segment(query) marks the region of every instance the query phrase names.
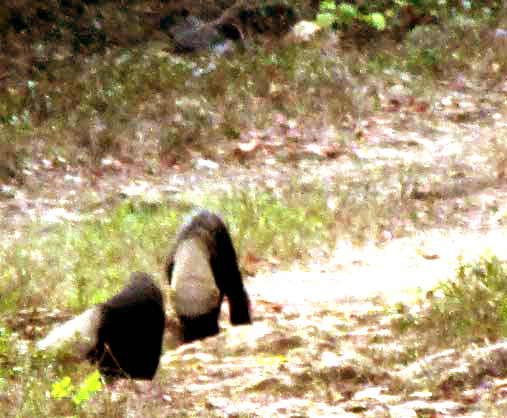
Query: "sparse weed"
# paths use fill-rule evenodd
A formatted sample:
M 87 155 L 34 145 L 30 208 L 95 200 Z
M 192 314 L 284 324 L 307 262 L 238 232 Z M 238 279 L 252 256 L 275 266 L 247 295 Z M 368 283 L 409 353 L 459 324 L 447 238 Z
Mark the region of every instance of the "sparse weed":
M 410 313 L 404 314 L 397 322 L 400 331 L 415 330 L 419 336 L 424 335 L 424 339 L 428 344 L 440 347 L 457 346 L 471 342 L 494 341 L 504 335 L 507 329 L 507 267 L 505 262 L 488 253 L 475 262 L 468 262 L 461 260 L 457 268 L 455 277 L 443 282 L 428 295 L 430 300 L 429 308 L 416 316 Z
M 333 231 L 332 224 L 333 214 L 326 206 L 324 197 L 317 192 L 310 195 L 301 196 L 295 195 L 290 198 L 282 200 L 273 195 L 266 192 L 257 192 L 253 190 L 239 192 L 234 198 L 216 201 L 208 200 L 210 206 L 215 206 L 228 215 L 227 219 L 236 238 L 237 245 L 240 250 L 247 248 L 257 254 L 270 255 L 278 258 L 284 263 L 289 263 L 295 259 L 306 259 L 307 251 L 315 246 L 332 246 L 331 235 Z
M 167 251 L 186 212 L 161 205 L 149 205 L 134 201 L 127 201 L 110 210 L 98 219 L 78 224 L 62 224 L 42 233 L 39 226 L 34 226 L 32 231 L 20 241 L 0 253 L 0 258 L 10 267 L 3 272 L 2 289 L 2 309 L 19 309 L 38 306 L 50 308 L 66 307 L 72 310 L 80 310 L 92 304 L 101 302 L 120 288 L 131 271 L 144 271 L 160 274 Z M 288 263 L 295 258 L 304 259 L 307 250 L 317 245 L 331 245 L 333 214 L 327 207 L 323 196 L 316 193 L 312 196 L 298 196 L 285 201 L 267 193 L 250 191 L 214 198 L 209 197 L 195 201 L 196 205 L 214 209 L 221 213 L 231 228 L 231 232 L 239 253 L 247 246 L 259 254 L 275 256 Z

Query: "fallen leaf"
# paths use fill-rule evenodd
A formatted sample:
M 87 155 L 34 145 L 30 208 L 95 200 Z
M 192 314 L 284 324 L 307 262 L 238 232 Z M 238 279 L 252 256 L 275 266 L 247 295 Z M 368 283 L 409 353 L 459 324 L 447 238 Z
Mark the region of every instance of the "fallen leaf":
M 414 109 L 415 112 L 422 113 L 426 112 L 429 108 L 429 104 L 426 102 L 420 102 L 415 104 Z

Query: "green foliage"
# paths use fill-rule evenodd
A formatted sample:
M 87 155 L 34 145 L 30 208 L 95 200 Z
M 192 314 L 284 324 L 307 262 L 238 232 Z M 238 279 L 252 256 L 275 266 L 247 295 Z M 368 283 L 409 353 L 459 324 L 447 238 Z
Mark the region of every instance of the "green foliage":
M 336 3 L 335 1 L 327 0 L 323 0 L 320 4 L 320 12 L 324 12 L 335 11 L 336 9 Z
M 102 388 L 102 382 L 100 372 L 97 370 L 87 376 L 83 383 L 80 385 L 79 389 L 76 394 L 72 397 L 72 401 L 78 406 L 90 399 L 90 398 L 94 393 L 99 392 Z
M 507 264 L 494 256 L 486 255 L 477 262 L 460 264 L 455 279 L 441 284 L 439 289 L 443 294 L 443 298 L 437 299 L 434 305 L 434 314 L 446 318 L 453 318 L 453 330 L 454 334 L 490 338 L 496 338 L 507 330 Z
M 347 3 L 341 3 L 337 10 L 337 17 L 341 23 L 347 25 L 352 23 L 356 18 L 360 17 L 360 13 L 358 11 L 357 7 L 351 4 Z
M 53 384 L 51 388 L 51 397 L 54 399 L 62 399 L 69 398 L 74 390 L 74 386 L 70 377 L 66 376 L 61 379 Z
M 2 390 L 2 385 L 6 382 L 5 378 L 8 376 L 10 371 L 9 366 L 9 358 L 11 357 L 12 349 L 12 339 L 6 327 L 0 325 L 0 390 Z
M 375 13 L 370 14 L 365 17 L 365 21 L 371 26 L 377 30 L 379 31 L 383 31 L 384 30 L 386 25 L 384 16 L 380 13 Z
M 74 405 L 79 406 L 90 399 L 93 394 L 99 392 L 102 388 L 102 382 L 100 372 L 97 370 L 87 376 L 77 390 L 72 382 L 71 377 L 66 376 L 51 385 L 51 399 L 71 399 Z
M 401 330 L 414 329 L 434 334 L 439 345 L 456 344 L 474 341 L 488 340 L 494 341 L 507 333 L 507 263 L 488 253 L 475 262 L 460 262 L 454 278 L 441 282 L 437 288 L 432 291 L 430 311 L 421 316 L 415 317 L 410 314 L 405 314 L 400 321 Z
M 413 23 L 419 20 L 423 24 L 432 16 L 444 21 L 458 17 L 468 16 L 474 19 L 491 19 L 499 12 L 501 1 L 473 1 L 462 2 L 431 0 L 407 0 L 409 1 L 341 2 L 336 6 L 334 2 L 322 1 L 320 7 L 320 13 L 317 17 L 317 22 L 325 27 L 330 26 L 330 22 L 334 19 L 336 27 L 345 32 L 355 30 L 364 24 L 368 27 L 380 32 L 386 29 L 395 30 L 409 31 L 413 29 Z M 402 19 L 404 15 L 411 15 L 410 19 Z
M 316 17 L 316 22 L 322 27 L 331 27 L 335 20 L 336 16 L 336 5 L 334 1 L 322 1 L 320 4 L 320 10 Z
M 316 21 L 319 26 L 323 28 L 331 27 L 333 24 L 335 20 L 335 14 L 333 13 L 319 13 L 317 16 Z
M 386 28 L 386 23 L 384 15 L 378 12 L 369 12 L 363 13 L 354 5 L 347 3 L 341 3 L 337 9 L 336 14 L 336 21 L 339 27 L 344 30 L 348 30 L 355 22 L 363 23 L 372 28 L 378 31 L 382 31 Z

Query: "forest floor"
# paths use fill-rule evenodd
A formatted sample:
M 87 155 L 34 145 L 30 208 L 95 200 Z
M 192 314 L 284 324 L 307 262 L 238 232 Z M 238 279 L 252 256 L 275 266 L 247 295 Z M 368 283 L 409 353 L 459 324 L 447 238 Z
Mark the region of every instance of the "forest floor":
M 252 301 L 254 324 L 250 327 L 229 327 L 226 307 L 221 323 L 223 332 L 202 342 L 179 346 L 168 336 L 158 376 L 153 382 L 121 381 L 106 387 L 89 406 L 88 414 L 102 414 L 105 407 L 134 416 L 321 417 L 489 417 L 507 414 L 506 374 L 490 370 L 503 370 L 507 344 L 482 348 L 470 347 L 462 352 L 451 350 L 427 351 L 418 349 L 420 342 L 413 332 L 399 333 L 395 325 L 400 316 L 395 305 L 416 313 L 427 308 L 428 292 L 442 280 L 453 277 L 459 260 L 473 260 L 487 251 L 504 258 L 507 231 L 501 224 L 506 188 L 493 181 L 489 186 L 467 195 L 468 208 L 460 212 L 458 221 L 447 228 L 443 217 L 435 228 L 426 228 L 402 238 L 386 238 L 381 244 L 370 241 L 356 246 L 345 240 L 338 240 L 333 251 L 313 257 L 310 261 L 281 269 L 275 264 L 260 269 L 257 275 L 244 279 Z M 266 162 L 253 159 L 247 167 L 234 164 L 216 169 L 189 169 L 174 173 L 169 170 L 158 176 L 145 176 L 134 168 L 121 166 L 117 171 L 106 171 L 93 181 L 77 168 L 44 170 L 1 202 L 2 221 L 14 238 L 33 218 L 49 224 L 63 220 L 78 221 L 87 205 L 81 201 L 78 212 L 72 210 L 72 201 L 89 192 L 92 182 L 96 194 L 104 197 L 104 206 L 129 196 L 150 195 L 162 200 L 177 187 L 212 192 L 213 187 L 219 189 L 232 180 L 264 183 L 261 167 Z M 460 196 L 440 200 L 442 214 L 464 204 Z M 337 160 L 319 160 L 320 170 L 339 170 Z M 297 166 L 284 167 L 276 166 L 281 183 L 288 170 L 297 177 Z M 306 175 L 307 165 L 299 174 Z M 45 187 L 36 187 L 32 181 Z
M 225 58 L 215 67 L 202 58 L 188 64 L 183 57 L 171 61 L 163 50 L 153 54 L 162 69 L 184 68 L 199 84 L 215 89 L 216 101 L 202 99 L 202 92 L 190 82 L 187 93 L 167 89 L 144 98 L 137 117 L 116 139 L 121 143 L 116 154 L 105 155 L 93 166 L 54 154 L 31 154 L 21 174 L 23 180 L 0 187 L 0 226 L 4 231 L 3 249 L 9 253 L 11 244 L 31 248 L 23 232 L 35 227 L 44 252 L 44 237 L 60 224 L 68 225 L 62 237 L 85 220 L 98 219 L 126 200 L 139 200 L 157 208 L 203 201 L 199 197 L 246 190 L 267 193 L 289 203 L 297 195 L 306 205 L 305 216 L 311 217 L 317 195 L 324 200 L 329 216 L 322 245 L 302 248 L 284 260 L 270 248 L 267 255 L 242 245 L 241 262 L 249 273 L 244 279 L 252 301 L 253 325 L 230 328 L 224 303 L 220 335 L 192 344 L 178 345 L 169 331 L 156 379 L 148 382 L 121 380 L 102 388 L 80 410 L 67 399 L 56 400 L 37 387 L 37 372 L 28 371 L 18 380 L 16 364 L 8 378 L 1 380 L 0 411 L 13 411 L 9 416 L 34 416 L 24 398 L 56 403 L 43 409 L 63 416 L 244 417 L 507 417 L 507 344 L 501 340 L 452 348 L 427 342 L 445 334 L 447 323 L 434 323 L 434 334 L 403 326 L 411 318 L 415 321 L 431 308 L 437 283 L 455 276 L 456 266 L 472 262 L 488 251 L 505 261 L 506 257 L 507 186 L 506 103 L 507 83 L 498 72 L 497 63 L 484 61 L 482 69 L 492 78 L 464 74 L 429 80 L 387 72 L 366 75 L 343 69 L 332 35 L 315 46 L 316 63 L 323 61 L 321 85 L 310 87 L 315 74 L 310 72 L 297 86 L 297 69 L 307 55 L 298 55 L 289 74 L 268 60 L 253 61 L 244 83 L 229 77 L 233 65 Z M 27 250 L 6 267 L 5 279 L 26 280 L 25 260 L 43 271 L 41 282 L 72 276 L 74 255 L 67 247 L 56 255 Z M 123 262 L 131 267 L 127 243 L 121 242 L 121 255 L 113 253 L 108 265 L 86 269 L 100 254 L 76 263 L 87 280 Z M 170 160 L 173 144 L 164 144 L 167 126 L 181 125 L 175 136 L 201 134 L 199 146 L 184 143 L 178 160 Z M 255 91 L 246 98 L 240 118 L 229 114 L 229 100 L 244 100 L 227 92 L 229 79 L 244 94 L 243 86 L 251 82 Z M 348 118 L 340 115 L 348 96 L 358 97 Z M 89 241 L 98 254 L 109 244 L 78 235 L 77 241 Z M 158 102 L 175 102 L 158 123 Z M 268 107 L 261 121 L 243 120 Z M 284 241 L 292 240 L 291 225 L 283 225 Z M 141 257 L 153 249 L 137 244 Z M 29 299 L 6 286 L 24 304 Z M 266 78 L 257 82 L 257 66 Z M 223 131 L 234 129 L 232 137 L 224 138 Z M 52 278 L 52 265 L 57 265 L 58 274 Z M 35 301 L 46 295 L 39 288 Z M 336 98 L 335 92 L 345 85 L 346 89 Z M 129 137 L 123 150 L 122 134 Z M 33 148 L 46 146 L 41 139 Z M 226 219 L 236 219 L 232 209 Z M 261 220 L 270 223 L 269 212 Z M 278 79 L 271 83 L 271 71 Z

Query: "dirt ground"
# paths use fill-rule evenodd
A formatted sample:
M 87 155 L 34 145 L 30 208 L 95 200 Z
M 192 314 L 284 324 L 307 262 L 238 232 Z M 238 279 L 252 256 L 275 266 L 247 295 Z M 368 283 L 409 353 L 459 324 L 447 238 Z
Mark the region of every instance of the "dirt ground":
M 135 382 L 121 381 L 105 388 L 100 394 L 98 407 L 92 402 L 89 406 L 101 411 L 100 402 L 110 402 L 130 416 L 141 416 L 156 413 L 160 416 L 261 417 L 452 417 L 503 416 L 505 395 L 503 374 L 493 378 L 485 372 L 504 360 L 507 348 L 501 343 L 485 353 L 471 350 L 461 354 L 450 350 L 411 362 L 405 355 L 417 346 L 417 338 L 400 339 L 389 326 L 397 315 L 385 313 L 389 303 L 403 302 L 410 307 L 418 295 L 423 295 L 441 280 L 452 277 L 459 258 L 471 260 L 489 250 L 501 258 L 505 257 L 505 241 L 507 229 L 482 215 L 480 205 L 463 216 L 464 225 L 472 225 L 478 217 L 482 222 L 474 228 L 435 228 L 403 238 L 387 239 L 382 245 L 368 244 L 359 247 L 339 240 L 330 256 L 320 258 L 318 248 L 311 262 L 284 270 L 275 267 L 245 279 L 254 312 L 254 324 L 249 327 L 230 327 L 227 306 L 223 308 L 220 335 L 180 347 L 167 337 L 158 377 L 152 382 Z M 31 219 L 39 219 L 50 224 L 63 219 L 81 219 L 84 205 L 77 212 L 70 209 L 75 190 L 90 186 L 83 174 L 76 171 L 76 177 L 83 176 L 84 182 L 74 182 L 53 172 L 45 172 L 46 180 L 54 179 L 55 186 L 42 189 L 18 190 L 0 203 L 3 218 L 14 237 Z M 149 189 L 156 200 L 193 181 L 187 179 L 196 173 L 170 173 L 153 181 L 133 175 L 132 170 L 119 176 L 115 172 L 101 177 L 97 185 L 103 196 L 145 196 Z M 222 187 L 232 172 L 248 178 L 252 171 L 231 167 L 219 182 L 214 172 L 202 171 L 197 173 L 196 190 L 209 184 Z M 505 187 L 499 186 L 474 193 L 473 201 L 483 201 L 487 212 L 488 202 L 503 202 Z M 456 382 L 456 367 L 468 377 Z M 443 390 L 449 385 L 459 387 L 459 392 Z M 73 187 L 56 187 L 70 183 Z

